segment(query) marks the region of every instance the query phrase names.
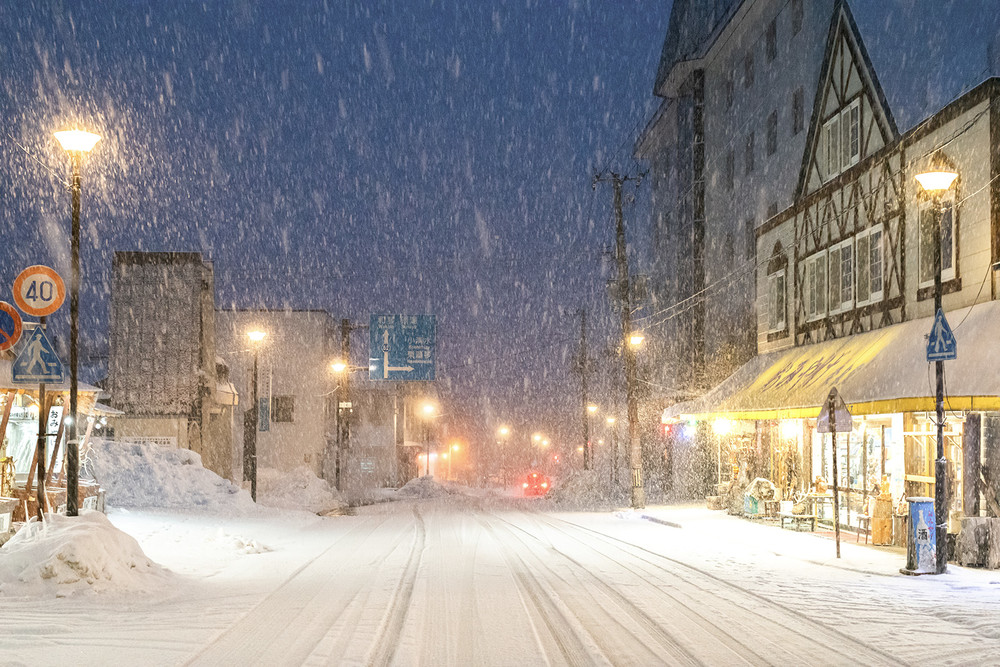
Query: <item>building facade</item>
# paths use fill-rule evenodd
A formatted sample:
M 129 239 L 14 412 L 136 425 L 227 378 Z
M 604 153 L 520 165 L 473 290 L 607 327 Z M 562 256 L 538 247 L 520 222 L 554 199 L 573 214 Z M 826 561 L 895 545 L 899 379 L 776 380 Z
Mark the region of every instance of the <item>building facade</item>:
M 112 407 L 124 413 L 111 421 L 116 438 L 147 439 L 168 446 L 190 449 L 201 455 L 204 466 L 222 476 L 231 477 L 229 450 L 233 427 L 233 408 L 237 398 L 228 384 L 220 379 L 227 371 L 217 366 L 215 332 L 214 283 L 212 266 L 197 253 L 177 252 L 116 252 L 113 264 L 108 381 Z

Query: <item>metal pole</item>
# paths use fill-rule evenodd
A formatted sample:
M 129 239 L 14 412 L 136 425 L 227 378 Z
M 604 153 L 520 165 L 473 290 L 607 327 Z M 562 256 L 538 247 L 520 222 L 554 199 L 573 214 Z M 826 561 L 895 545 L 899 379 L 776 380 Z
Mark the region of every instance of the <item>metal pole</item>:
M 45 462 L 46 456 L 48 411 L 46 407 L 46 385 L 43 381 L 39 386 L 39 406 L 38 435 L 36 443 L 36 452 L 37 462 L 36 466 L 37 476 L 37 487 L 36 491 L 37 507 L 37 518 L 42 521 L 45 505 L 45 487 L 46 469 Z M 46 325 L 46 317 L 41 316 L 39 325 L 44 333 Z
M 947 532 L 946 483 L 946 462 L 944 450 L 944 418 L 943 397 L 944 361 L 939 359 L 935 363 L 936 388 L 937 456 L 935 463 L 935 511 L 936 533 L 936 574 L 945 573 L 947 562 L 946 546 Z M 939 196 L 934 196 L 933 207 L 935 233 L 934 272 L 934 300 L 935 318 L 942 307 L 942 284 L 941 227 L 942 219 Z
M 78 516 L 78 490 L 79 452 L 77 439 L 78 393 L 78 338 L 79 332 L 80 246 L 81 177 L 80 170 L 81 156 L 80 152 L 73 152 L 72 157 L 73 170 L 72 187 L 71 269 L 70 300 L 70 384 L 69 399 L 70 421 L 67 433 L 67 516 Z
M 836 407 L 833 393 L 832 391 L 828 401 L 828 408 L 833 448 L 832 460 L 833 464 L 833 519 L 835 532 L 836 552 L 836 558 L 841 558 L 840 550 L 839 509 L 839 494 L 837 448 Z
M 342 464 L 343 452 L 349 445 L 349 424 L 347 415 L 343 413 L 342 403 L 349 401 L 350 345 L 350 335 L 351 325 L 349 319 L 341 319 L 341 357 L 346 366 L 339 383 L 336 395 L 337 404 L 336 409 L 337 449 L 335 459 L 335 489 L 342 490 Z
M 429 421 L 425 423 L 425 476 L 429 476 L 430 447 L 430 426 Z
M 581 332 L 580 355 L 581 382 L 582 392 L 583 438 L 583 466 L 584 470 L 590 469 L 590 441 L 588 399 L 587 367 L 588 363 L 587 356 L 586 331 L 586 309 L 581 309 Z
M 251 497 L 255 503 L 257 499 L 257 433 L 259 426 L 258 372 L 259 352 L 259 347 L 255 345 L 254 352 L 254 360 L 252 382 L 253 408 L 252 406 L 253 422 L 252 436 L 250 440 L 250 449 L 249 453 L 251 492 Z

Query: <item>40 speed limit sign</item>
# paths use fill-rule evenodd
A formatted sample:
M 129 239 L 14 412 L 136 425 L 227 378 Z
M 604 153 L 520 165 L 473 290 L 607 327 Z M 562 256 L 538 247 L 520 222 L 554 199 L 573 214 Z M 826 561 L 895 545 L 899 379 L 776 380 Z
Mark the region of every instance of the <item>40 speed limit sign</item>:
M 25 269 L 18 275 L 13 284 L 13 296 L 16 304 L 22 311 L 31 316 L 42 317 L 54 313 L 63 303 L 65 299 L 65 286 L 61 277 L 51 268 L 41 265 L 35 265 Z

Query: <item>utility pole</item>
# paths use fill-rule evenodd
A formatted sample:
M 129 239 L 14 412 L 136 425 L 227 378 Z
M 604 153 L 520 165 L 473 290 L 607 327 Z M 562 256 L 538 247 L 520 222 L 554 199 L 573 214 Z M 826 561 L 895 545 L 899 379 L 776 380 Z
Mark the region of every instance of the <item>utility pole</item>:
M 586 335 L 586 309 L 580 308 L 580 348 L 577 363 L 577 369 L 581 376 L 581 392 L 582 400 L 581 411 L 583 422 L 583 469 L 588 471 L 591 467 L 591 452 L 589 426 L 590 419 L 588 409 L 589 402 L 588 395 L 588 357 Z
M 629 462 L 632 480 L 631 504 L 634 509 L 645 508 L 645 492 L 643 484 L 642 455 L 638 426 L 637 371 L 636 351 L 629 341 L 632 333 L 631 320 L 632 297 L 627 255 L 627 248 L 622 208 L 622 183 L 632 180 L 639 181 L 637 177 L 625 176 L 612 172 L 607 176 L 595 175 L 593 185 L 595 189 L 598 182 L 612 181 L 616 224 L 616 247 L 615 252 L 618 271 L 617 290 L 621 308 L 622 336 L 621 343 L 624 357 L 629 445 Z

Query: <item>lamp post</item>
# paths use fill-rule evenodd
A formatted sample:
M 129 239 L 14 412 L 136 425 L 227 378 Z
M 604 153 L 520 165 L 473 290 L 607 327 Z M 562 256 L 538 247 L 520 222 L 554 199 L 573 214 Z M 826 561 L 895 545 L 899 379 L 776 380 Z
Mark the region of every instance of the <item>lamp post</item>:
M 943 390 L 944 362 L 940 359 L 935 361 L 936 389 L 937 455 L 935 463 L 935 512 L 936 532 L 935 569 L 937 574 L 944 574 L 947 564 L 946 546 L 947 532 L 946 461 L 944 450 L 944 423 Z M 942 298 L 941 195 L 951 187 L 958 174 L 946 168 L 932 167 L 929 171 L 915 175 L 916 180 L 932 200 L 934 268 L 934 301 L 935 317 L 942 308 Z
M 618 436 L 615 416 L 607 416 L 606 421 L 611 431 L 611 463 L 610 480 L 612 484 L 616 484 L 618 480 Z
M 425 403 L 422 407 L 422 412 L 425 419 L 425 476 L 429 477 L 430 449 L 430 421 L 434 416 L 436 409 L 434 405 L 430 403 Z
M 79 453 L 77 437 L 78 387 L 78 340 L 79 318 L 80 264 L 79 255 L 80 235 L 81 185 L 81 164 L 84 153 L 88 153 L 100 139 L 99 135 L 80 130 L 68 130 L 54 133 L 62 148 L 70 153 L 72 162 L 72 182 L 71 186 L 72 206 L 71 241 L 70 325 L 70 416 L 67 433 L 67 516 L 78 516 L 78 493 Z
M 592 416 L 598 411 L 598 406 L 591 403 L 586 406 L 586 414 L 585 414 L 587 429 L 587 437 L 584 444 L 583 461 L 583 466 L 585 470 L 589 470 L 593 468 L 593 450 L 591 438 L 592 432 L 590 421 Z
M 253 404 L 251 410 L 253 420 L 250 438 L 244 443 L 244 481 L 250 481 L 251 487 L 251 497 L 256 503 L 257 495 L 257 432 L 259 428 L 258 370 L 260 344 L 266 336 L 266 332 L 258 330 L 253 330 L 246 333 L 253 346 L 252 396 Z
M 506 488 L 508 482 L 507 473 L 507 461 L 506 440 L 510 433 L 509 427 L 505 426 L 498 427 L 497 433 L 499 438 L 498 442 L 500 446 L 502 483 L 505 488 Z

